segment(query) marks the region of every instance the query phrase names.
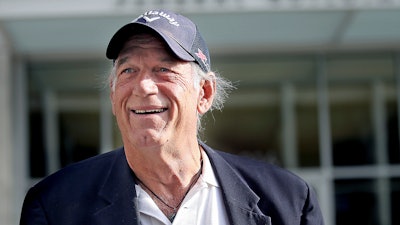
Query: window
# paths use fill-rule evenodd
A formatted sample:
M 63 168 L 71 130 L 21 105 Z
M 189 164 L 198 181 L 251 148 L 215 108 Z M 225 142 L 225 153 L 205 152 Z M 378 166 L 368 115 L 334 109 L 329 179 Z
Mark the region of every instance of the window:
M 101 126 L 100 113 L 102 113 L 101 106 L 101 100 L 102 84 L 100 80 L 106 74 L 101 74 L 101 70 L 106 71 L 100 62 L 64 62 L 51 61 L 53 62 L 33 63 L 28 67 L 29 99 L 29 147 L 30 177 L 37 178 L 43 177 L 69 164 L 82 160 L 100 153 Z

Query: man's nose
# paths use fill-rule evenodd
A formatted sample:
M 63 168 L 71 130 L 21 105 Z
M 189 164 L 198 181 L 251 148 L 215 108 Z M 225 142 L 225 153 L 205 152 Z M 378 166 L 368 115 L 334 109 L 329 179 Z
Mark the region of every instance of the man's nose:
M 140 97 L 145 97 L 152 94 L 156 94 L 158 89 L 157 88 L 156 82 L 154 80 L 151 76 L 151 75 L 143 73 L 139 76 L 135 86 L 133 90 L 134 94 Z

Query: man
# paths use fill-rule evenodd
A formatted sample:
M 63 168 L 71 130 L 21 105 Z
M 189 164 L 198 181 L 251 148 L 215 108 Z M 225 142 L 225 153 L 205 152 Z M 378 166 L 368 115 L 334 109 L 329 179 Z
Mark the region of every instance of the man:
M 200 118 L 209 110 L 221 108 L 225 95 L 231 84 L 211 71 L 208 49 L 195 24 L 187 18 L 169 11 L 161 10 L 146 12 L 135 20 L 119 29 L 111 40 L 107 49 L 106 56 L 114 61 L 110 79 L 110 95 L 113 113 L 116 117 L 123 141 L 124 147 L 69 166 L 46 178 L 30 189 L 26 197 L 22 211 L 20 224 L 86 225 L 99 224 L 137 224 L 148 225 L 175 224 L 220 225 L 224 224 L 249 225 L 269 224 L 280 225 L 318 225 L 323 224 L 321 213 L 315 196 L 311 188 L 303 180 L 284 170 L 265 163 L 232 155 L 214 150 L 198 140 L 198 132 L 201 127 Z

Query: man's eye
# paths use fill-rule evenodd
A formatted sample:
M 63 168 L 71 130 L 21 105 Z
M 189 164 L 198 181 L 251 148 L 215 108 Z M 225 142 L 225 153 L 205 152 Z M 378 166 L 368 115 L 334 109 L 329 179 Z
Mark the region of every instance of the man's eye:
M 159 68 L 159 72 L 170 72 L 170 70 L 166 68 Z
M 131 68 L 127 68 L 121 71 L 123 72 L 120 73 L 132 73 L 133 71 L 133 69 Z

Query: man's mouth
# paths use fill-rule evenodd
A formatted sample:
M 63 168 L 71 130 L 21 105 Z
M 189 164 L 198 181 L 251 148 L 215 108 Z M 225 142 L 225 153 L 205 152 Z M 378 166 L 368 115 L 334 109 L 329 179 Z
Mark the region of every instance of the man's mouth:
M 157 109 L 143 110 L 132 110 L 132 112 L 134 112 L 136 114 L 152 114 L 161 113 L 167 111 L 167 108 L 159 108 L 161 109 Z

